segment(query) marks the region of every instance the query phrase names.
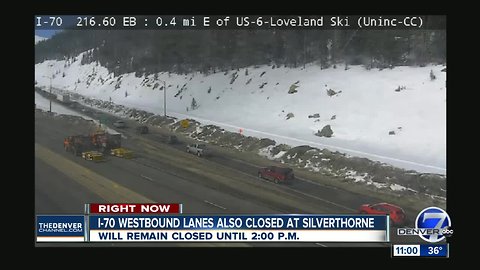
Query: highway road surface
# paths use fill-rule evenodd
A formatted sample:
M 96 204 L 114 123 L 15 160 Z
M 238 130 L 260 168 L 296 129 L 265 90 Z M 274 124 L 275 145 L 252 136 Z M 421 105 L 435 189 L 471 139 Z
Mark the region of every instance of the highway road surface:
M 136 157 L 130 160 L 108 156 L 106 161 L 98 163 L 84 160 L 64 151 L 63 146 L 63 139 L 69 135 L 88 134 L 95 129 L 96 124 L 86 120 L 63 116 L 55 116 L 36 109 L 35 117 L 35 214 L 83 214 L 84 203 L 117 202 L 149 202 L 182 203 L 184 214 L 262 214 L 289 213 L 342 214 L 355 213 L 361 204 L 379 202 L 377 198 L 354 193 L 301 178 L 293 185 L 280 185 L 260 179 L 256 176 L 259 165 L 236 158 L 217 147 L 211 146 L 215 153 L 210 157 L 202 158 L 186 153 L 184 144 L 189 143 L 188 139 L 182 137 L 179 144 L 169 144 L 164 142 L 164 136 L 168 132 L 159 128 L 151 128 L 151 134 L 140 135 L 135 133 L 136 122 L 126 120 L 128 128 L 119 131 L 123 134 L 122 145 L 134 151 Z M 370 247 L 389 246 L 388 243 L 205 243 L 192 244 L 171 243 L 139 243 L 146 246 L 275 246 L 330 247 L 355 246 Z M 105 124 L 113 128 L 112 123 L 120 118 L 99 111 L 88 110 L 82 112 L 95 119 L 102 119 Z M 130 246 L 132 243 L 89 243 L 75 244 L 60 244 L 69 246 Z M 396 242 L 421 243 L 418 237 L 398 237 L 392 231 L 391 239 Z M 50 246 L 59 244 L 36 243 L 37 246 Z

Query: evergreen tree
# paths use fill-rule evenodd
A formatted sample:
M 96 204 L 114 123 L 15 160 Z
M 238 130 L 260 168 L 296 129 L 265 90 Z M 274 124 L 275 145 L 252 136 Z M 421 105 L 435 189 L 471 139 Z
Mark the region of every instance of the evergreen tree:
M 204 30 L 200 31 L 188 30 L 164 30 L 160 31 L 142 30 L 100 30 L 90 31 L 66 30 L 35 46 L 35 64 L 48 59 L 68 60 L 68 65 L 72 64 L 75 56 L 83 52 L 80 64 L 98 63 L 116 76 L 131 72 L 137 72 L 141 76 L 161 72 L 188 73 L 198 71 L 207 74 L 217 71 L 224 71 L 258 65 L 268 65 L 296 67 L 313 62 L 319 62 L 323 69 L 345 61 L 350 65 L 362 64 L 370 68 L 400 65 L 424 65 L 430 63 L 446 63 L 446 31 L 438 28 L 423 30 L 338 30 L 300 30 L 296 29 L 228 30 Z M 445 24 L 445 18 L 440 16 L 427 16 L 426 24 L 433 26 Z
M 192 110 L 194 110 L 198 108 L 198 105 L 195 99 L 196 98 L 192 98 L 192 100 L 190 108 Z

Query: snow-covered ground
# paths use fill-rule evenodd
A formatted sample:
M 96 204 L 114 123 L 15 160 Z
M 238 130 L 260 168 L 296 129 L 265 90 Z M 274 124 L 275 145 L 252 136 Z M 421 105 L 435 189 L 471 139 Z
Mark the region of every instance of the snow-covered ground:
M 35 35 L 34 38 L 34 44 L 36 44 L 41 41 L 48 39 L 48 38 Z
M 46 61 L 35 66 L 35 79 L 39 86 L 49 86 L 51 76 L 53 87 L 67 90 L 94 98 L 101 99 L 163 115 L 163 80 L 167 86 L 167 114 L 180 118 L 192 118 L 204 124 L 214 124 L 231 131 L 241 131 L 246 136 L 267 137 L 293 146 L 305 144 L 320 148 L 325 148 L 384 162 L 395 166 L 419 171 L 446 174 L 446 73 L 441 71 L 445 66 L 409 67 L 399 67 L 381 70 L 375 69 L 367 70 L 360 66 L 350 66 L 346 71 L 343 66 L 322 70 L 317 65 L 311 64 L 304 69 L 264 66 L 246 68 L 207 75 L 196 73 L 186 75 L 159 73 L 156 80 L 154 75 L 138 78 L 132 73 L 115 77 L 106 68 L 95 64 L 81 65 L 82 54 L 76 60 Z M 330 125 L 334 133 L 330 139 L 313 135 L 326 125 Z M 332 96 L 327 95 L 328 88 L 338 93 Z M 192 98 L 196 100 L 197 108 L 192 108 Z M 289 89 L 297 89 L 295 93 L 289 94 Z M 431 80 L 431 70 L 437 79 Z M 287 120 L 288 113 L 295 115 Z M 318 112 L 319 118 L 312 117 Z

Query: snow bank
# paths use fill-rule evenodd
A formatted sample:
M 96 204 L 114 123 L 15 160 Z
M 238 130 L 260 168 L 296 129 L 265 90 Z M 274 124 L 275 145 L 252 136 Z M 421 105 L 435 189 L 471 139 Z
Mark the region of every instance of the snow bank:
M 35 79 L 39 86 L 49 86 L 51 76 L 53 87 L 139 109 L 163 115 L 163 79 L 167 86 L 167 114 L 179 118 L 192 118 L 204 124 L 218 125 L 226 130 L 240 132 L 246 136 L 267 137 L 292 146 L 305 145 L 328 149 L 383 162 L 399 167 L 424 172 L 446 174 L 446 73 L 441 71 L 445 66 L 409 67 L 399 67 L 381 70 L 367 70 L 360 66 L 349 66 L 348 71 L 341 67 L 321 70 L 317 65 L 308 65 L 306 69 L 274 68 L 270 66 L 252 67 L 225 72 L 220 72 L 206 76 L 197 72 L 185 75 L 160 72 L 157 81 L 154 75 L 135 77 L 134 73 L 114 77 L 106 68 L 95 64 L 81 65 L 82 54 L 74 59 L 63 61 L 46 61 L 35 66 Z M 314 136 L 326 125 L 330 125 L 334 133 L 330 138 Z M 431 70 L 436 75 L 435 81 L 430 79 Z M 289 95 L 292 84 L 297 92 Z M 197 106 L 191 108 L 193 97 Z M 295 115 L 287 120 L 288 113 Z M 320 117 L 312 117 L 318 113 Z

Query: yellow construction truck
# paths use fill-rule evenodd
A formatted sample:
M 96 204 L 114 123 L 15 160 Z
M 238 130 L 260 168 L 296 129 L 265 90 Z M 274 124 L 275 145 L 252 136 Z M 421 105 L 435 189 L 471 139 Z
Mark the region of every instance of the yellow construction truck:
M 124 158 L 129 159 L 133 158 L 133 151 L 127 149 L 122 147 L 118 148 L 111 149 L 111 150 L 110 154 L 114 156 Z
M 84 160 L 89 160 L 97 162 L 105 160 L 104 159 L 104 155 L 101 153 L 97 151 L 87 151 L 82 153 L 82 158 L 86 159 Z

